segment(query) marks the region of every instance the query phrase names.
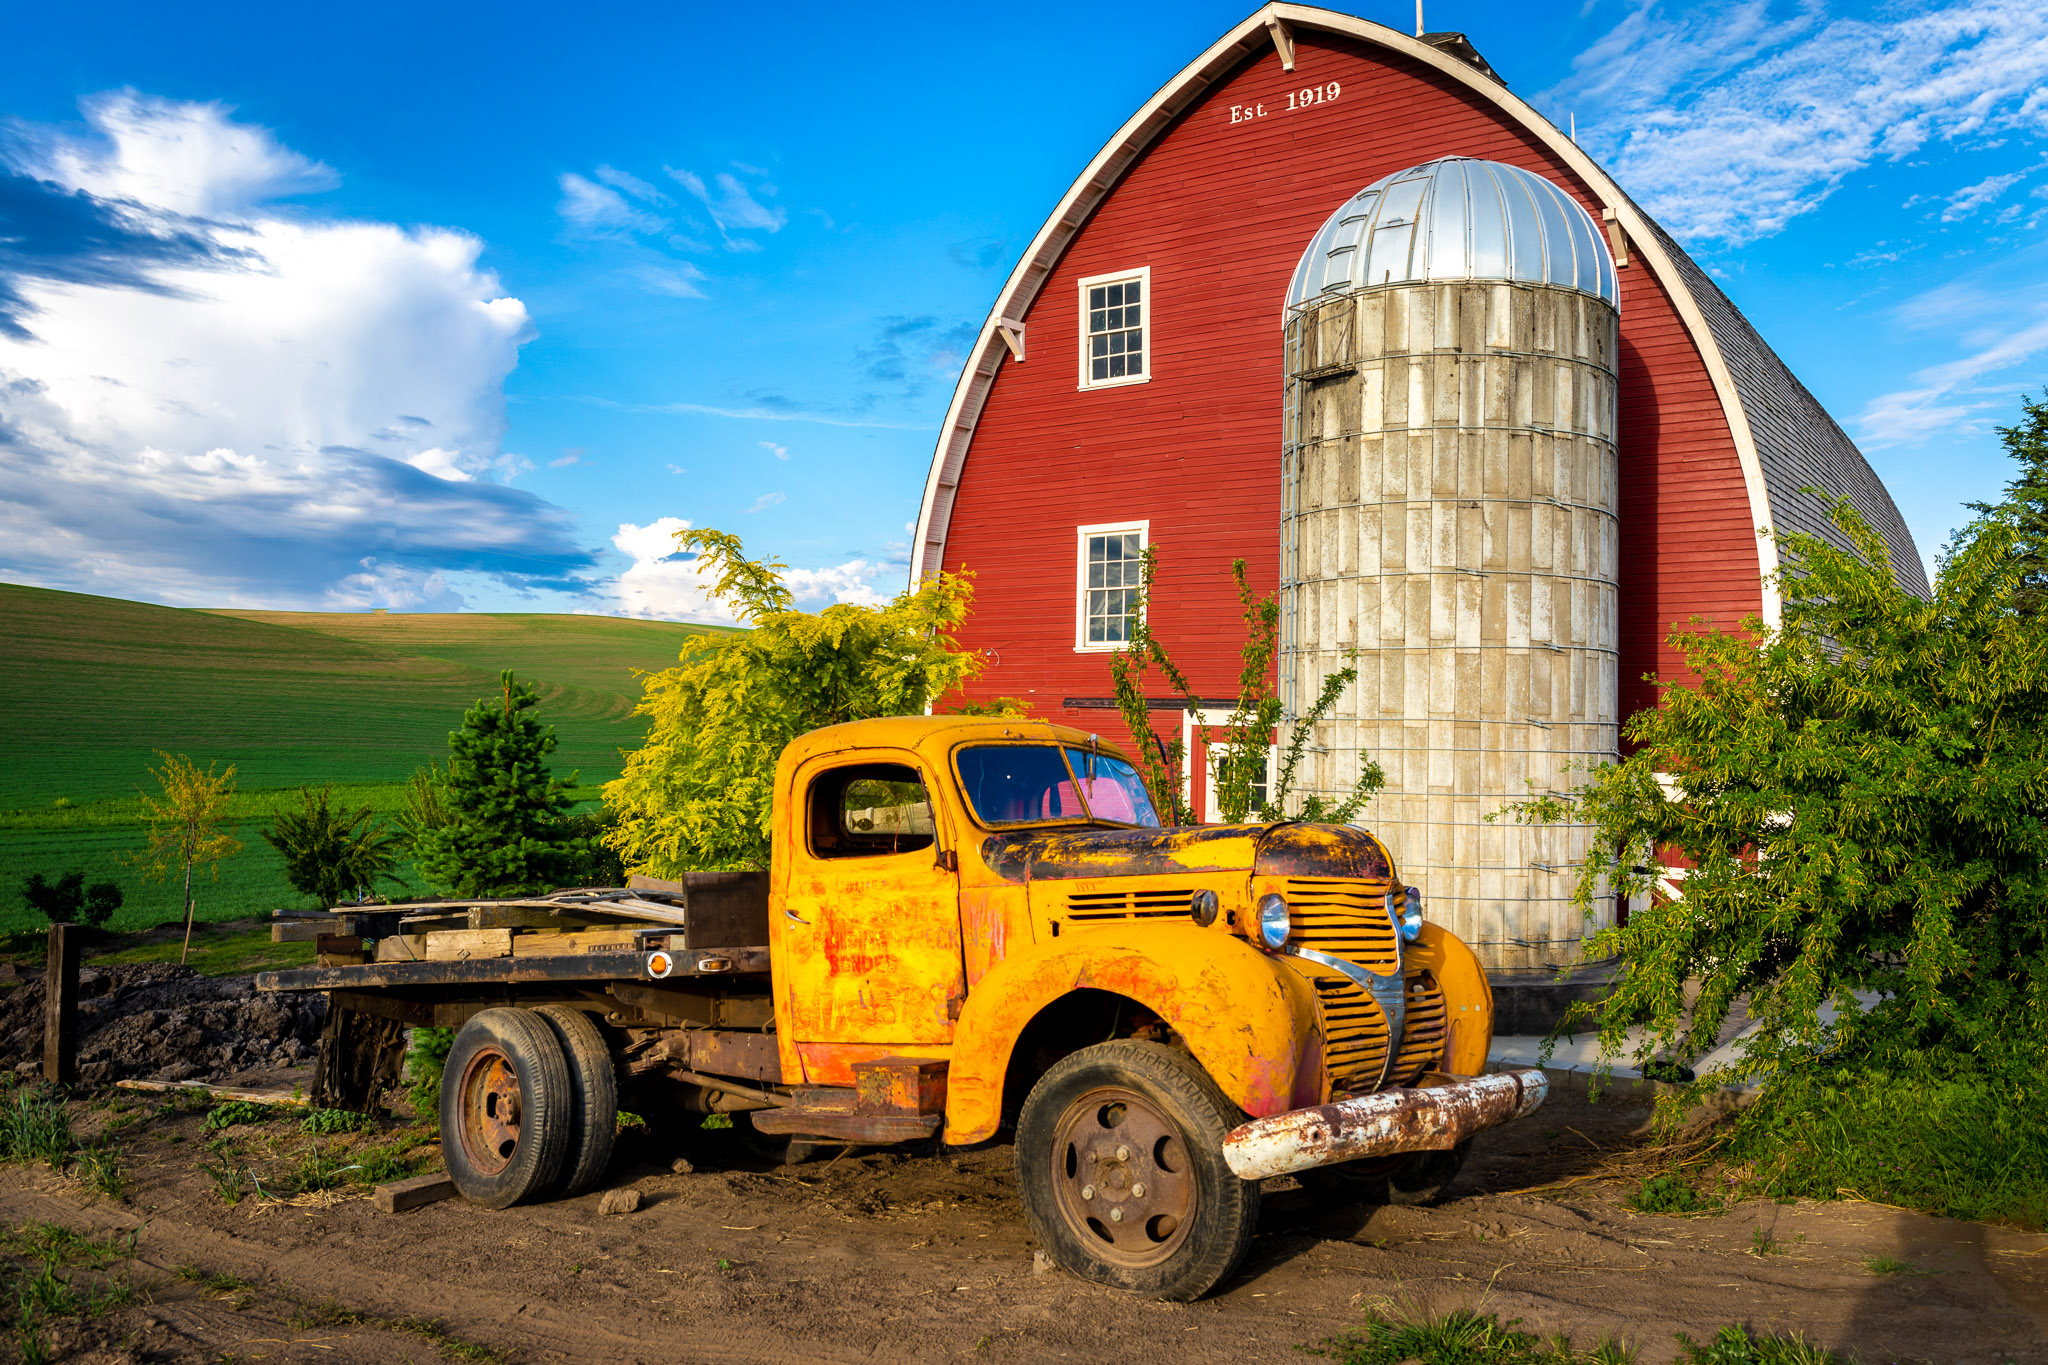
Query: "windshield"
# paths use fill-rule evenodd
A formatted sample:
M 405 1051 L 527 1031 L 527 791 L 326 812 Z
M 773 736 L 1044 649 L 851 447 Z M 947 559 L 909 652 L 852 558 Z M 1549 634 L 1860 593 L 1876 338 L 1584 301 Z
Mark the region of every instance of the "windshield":
M 1072 748 L 1073 770 L 1057 745 L 974 745 L 959 750 L 956 758 L 964 792 L 978 819 L 988 825 L 1091 819 L 1100 820 L 1157 827 L 1158 819 L 1134 771 L 1120 759 Z M 1090 793 L 1084 804 L 1082 790 Z M 1077 785 L 1075 773 L 1084 775 Z
M 1157 828 L 1161 823 L 1143 783 L 1132 766 L 1121 758 L 1069 746 L 1067 755 L 1089 809 L 1095 819 Z

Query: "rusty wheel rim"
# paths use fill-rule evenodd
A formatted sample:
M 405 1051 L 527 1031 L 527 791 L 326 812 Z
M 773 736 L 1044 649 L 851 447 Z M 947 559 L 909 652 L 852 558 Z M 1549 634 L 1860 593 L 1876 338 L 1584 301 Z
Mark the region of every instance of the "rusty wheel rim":
M 1190 1150 L 1181 1129 L 1147 1096 L 1126 1087 L 1102 1087 L 1080 1096 L 1061 1117 L 1053 1140 L 1053 1185 L 1059 1211 L 1080 1242 L 1104 1260 L 1129 1269 L 1153 1265 L 1170 1258 L 1189 1236 L 1199 1206 Z
M 517 1074 L 509 1056 L 494 1048 L 484 1048 L 470 1058 L 460 1079 L 461 1142 L 470 1165 L 482 1175 L 497 1175 L 510 1165 L 519 1141 L 523 1116 L 523 1098 Z

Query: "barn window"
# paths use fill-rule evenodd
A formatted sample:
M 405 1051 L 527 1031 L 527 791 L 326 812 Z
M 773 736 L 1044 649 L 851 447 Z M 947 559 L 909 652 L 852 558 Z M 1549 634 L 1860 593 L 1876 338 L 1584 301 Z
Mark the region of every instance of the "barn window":
M 1149 522 L 1079 527 L 1079 562 L 1077 650 L 1115 650 L 1128 641 L 1130 612 L 1138 605 L 1141 582 L 1142 555 L 1147 543 Z
M 1082 389 L 1142 382 L 1149 379 L 1149 342 L 1148 328 L 1150 289 L 1149 268 L 1084 278 L 1080 283 L 1082 328 L 1081 385 Z

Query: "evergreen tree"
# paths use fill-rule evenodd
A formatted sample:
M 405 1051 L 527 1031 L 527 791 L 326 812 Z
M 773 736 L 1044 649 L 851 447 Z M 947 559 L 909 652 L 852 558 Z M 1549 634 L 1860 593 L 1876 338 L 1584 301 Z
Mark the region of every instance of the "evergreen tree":
M 28 908 L 44 915 L 50 923 L 74 923 L 93 928 L 102 927 L 123 902 L 123 894 L 116 882 L 104 881 L 86 886 L 83 871 L 73 870 L 50 882 L 40 873 L 31 874 L 23 885 L 22 897 Z
M 2025 615 L 2036 615 L 2048 604 L 2048 390 L 2039 401 L 2022 400 L 2022 420 L 1997 430 L 2007 451 L 2019 467 L 2018 476 L 2006 486 L 2006 498 L 1999 504 L 1968 503 L 1969 508 L 1983 516 L 2004 514 L 2013 525 L 2013 557 L 2020 574 L 2012 595 L 2014 606 Z
M 377 880 L 389 878 L 396 859 L 397 838 L 389 830 L 372 823 L 373 813 L 367 805 L 351 811 L 331 807 L 331 788 L 302 788 L 302 812 L 281 814 L 271 829 L 263 831 L 264 838 L 284 856 L 287 880 L 294 888 L 329 907 L 373 890 Z
M 507 670 L 501 675 L 502 698 L 481 700 L 465 714 L 462 728 L 450 734 L 450 754 L 441 785 L 448 823 L 421 831 L 416 851 L 420 870 L 427 879 L 459 896 L 503 896 L 529 894 L 565 884 L 588 850 L 568 820 L 570 782 L 552 778 L 546 760 L 559 743 L 552 726 L 543 727 L 534 712 L 539 696 Z

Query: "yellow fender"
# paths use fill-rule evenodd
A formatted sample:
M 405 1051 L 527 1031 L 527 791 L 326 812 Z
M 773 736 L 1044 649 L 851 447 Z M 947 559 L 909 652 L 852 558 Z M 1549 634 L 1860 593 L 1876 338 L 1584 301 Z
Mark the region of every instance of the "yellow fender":
M 1227 932 L 1187 924 L 1112 924 L 1040 942 L 1027 950 L 1015 951 L 975 984 L 958 1021 L 948 1078 L 945 1141 L 957 1145 L 993 1137 L 1000 1123 L 1005 1078 L 1014 1046 L 1028 1024 L 1053 1002 L 1078 989 L 1100 989 L 1138 1001 L 1172 1027 L 1230 1100 L 1255 1118 L 1322 1102 L 1322 1039 L 1310 988 L 1301 975 Z
M 1478 1076 L 1486 1071 L 1493 1029 L 1493 1003 L 1487 976 L 1472 950 L 1460 939 L 1433 922 L 1426 922 L 1417 946 L 1428 954 L 1446 1003 L 1451 1036 L 1447 1050 L 1447 1070 L 1456 1076 Z

